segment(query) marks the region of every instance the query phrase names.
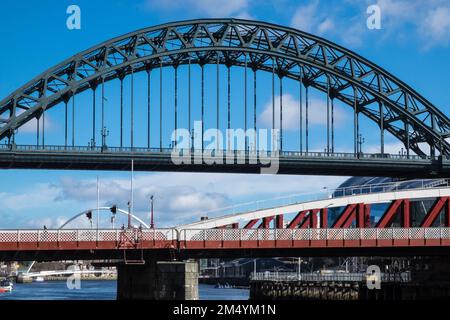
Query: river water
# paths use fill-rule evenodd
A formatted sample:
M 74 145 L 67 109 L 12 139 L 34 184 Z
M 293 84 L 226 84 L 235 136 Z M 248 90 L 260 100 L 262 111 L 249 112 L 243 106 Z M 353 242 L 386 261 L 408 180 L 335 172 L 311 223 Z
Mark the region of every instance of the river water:
M 24 284 L 16 284 L 14 290 L 9 293 L 0 293 L 0 300 L 116 300 L 116 281 L 110 281 L 104 280 L 100 281 L 90 280 L 81 282 L 81 288 L 72 290 L 68 289 L 65 281 L 58 281 L 36 282 Z M 200 300 L 248 300 L 249 296 L 249 289 L 215 288 L 213 285 L 199 284 L 199 292 Z

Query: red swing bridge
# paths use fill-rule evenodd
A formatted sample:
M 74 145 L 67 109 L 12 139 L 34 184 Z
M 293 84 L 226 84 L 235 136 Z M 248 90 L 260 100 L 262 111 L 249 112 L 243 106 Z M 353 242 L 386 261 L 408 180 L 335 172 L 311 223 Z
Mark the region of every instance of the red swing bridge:
M 411 189 L 395 189 L 396 183 L 381 185 L 355 187 L 335 192 L 318 200 L 300 201 L 293 199 L 281 199 L 286 204 L 261 208 L 231 214 L 165 229 L 136 228 L 112 229 L 0 230 L 0 260 L 27 260 L 112 259 L 123 258 L 124 252 L 134 256 L 178 256 L 185 259 L 199 257 L 203 258 L 257 256 L 318 256 L 351 255 L 370 256 L 447 254 L 450 250 L 450 190 L 446 180 L 423 180 Z

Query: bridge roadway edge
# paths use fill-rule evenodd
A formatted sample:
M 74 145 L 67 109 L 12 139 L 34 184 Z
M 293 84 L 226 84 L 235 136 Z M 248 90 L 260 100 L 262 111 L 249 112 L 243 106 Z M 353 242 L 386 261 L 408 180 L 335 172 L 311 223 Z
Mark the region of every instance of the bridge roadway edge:
M 170 154 L 161 154 L 135 153 L 125 154 L 91 152 L 73 153 L 65 151 L 57 152 L 35 151 L 37 152 L 11 150 L 0 152 L 0 169 L 46 169 L 69 170 L 115 170 L 119 171 L 130 170 L 132 158 L 134 162 L 134 171 L 172 171 L 195 172 L 240 173 L 261 173 L 262 164 L 253 164 L 226 164 L 228 163 L 210 165 L 202 164 L 185 164 L 177 165 L 173 163 Z M 450 161 L 440 159 L 425 161 L 404 159 L 400 160 L 386 159 L 372 159 L 368 158 L 360 159 L 316 158 L 296 158 L 280 157 L 278 174 L 356 176 L 378 176 L 408 178 L 445 178 L 450 177 Z

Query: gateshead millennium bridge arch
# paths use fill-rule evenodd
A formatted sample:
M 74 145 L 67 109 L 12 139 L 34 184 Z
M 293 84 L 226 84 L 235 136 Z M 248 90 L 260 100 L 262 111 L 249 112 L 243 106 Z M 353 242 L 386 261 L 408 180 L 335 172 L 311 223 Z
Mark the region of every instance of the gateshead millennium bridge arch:
M 450 121 L 445 114 L 409 86 L 382 68 L 351 51 L 324 39 L 295 29 L 262 22 L 233 19 L 202 19 L 170 23 L 140 30 L 112 39 L 79 53 L 42 73 L 0 101 L 0 138 L 3 142 L 0 158 L 0 167 L 15 168 L 128 169 L 130 158 L 136 158 L 136 170 L 173 170 L 239 172 L 257 172 L 257 168 L 250 166 L 213 166 L 194 165 L 177 167 L 170 163 L 163 142 L 162 126 L 167 125 L 169 119 L 162 119 L 162 98 L 173 101 L 173 111 L 170 123 L 176 131 L 179 126 L 179 110 L 178 73 L 186 70 L 190 90 L 183 98 L 189 100 L 189 113 L 188 130 L 191 131 L 191 86 L 191 66 L 201 67 L 201 80 L 197 87 L 201 90 L 201 120 L 205 122 L 205 109 L 217 109 L 216 127 L 219 128 L 219 99 L 212 105 L 205 106 L 205 85 L 204 70 L 206 65 L 217 65 L 217 83 L 219 83 L 219 66 L 226 68 L 225 90 L 217 88 L 217 97 L 221 94 L 227 96 L 227 104 L 220 106 L 227 109 L 227 128 L 231 128 L 230 73 L 233 67 L 245 68 L 245 102 L 241 112 L 245 120 L 245 129 L 256 128 L 257 70 L 271 74 L 273 84 L 267 90 L 272 92 L 272 106 L 279 105 L 279 113 L 272 112 L 272 126 L 280 128 L 280 173 L 288 173 L 419 176 L 437 175 L 448 176 L 445 161 L 450 152 L 450 144 L 446 141 L 450 134 Z M 151 146 L 150 96 L 148 100 L 148 114 L 145 147 L 135 143 L 133 86 L 136 73 L 147 73 L 149 96 L 152 71 L 160 74 L 160 104 L 152 108 L 160 108 L 159 146 Z M 300 144 L 298 150 L 284 150 L 283 145 L 283 78 L 297 82 L 300 95 L 299 105 L 301 118 L 299 122 Z M 326 124 L 326 147 L 324 152 L 312 152 L 308 116 L 310 87 L 326 94 L 327 119 Z M 353 115 L 353 152 L 339 153 L 335 149 L 334 110 L 336 99 L 352 108 Z M 120 81 L 120 125 L 113 129 L 119 131 L 117 141 L 105 143 L 105 113 L 119 111 L 105 108 L 104 86 L 113 80 Z M 77 145 L 74 111 L 88 106 L 77 106 L 77 95 L 92 90 L 92 118 L 84 117 L 83 123 L 92 125 L 92 138 L 89 147 Z M 371 120 L 379 127 L 379 154 L 362 154 L 358 145 L 360 141 L 360 114 Z M 45 144 L 45 114 L 57 105 L 64 109 L 64 120 L 60 123 L 64 130 L 60 134 L 62 142 L 59 146 Z M 125 78 L 130 79 L 131 94 L 129 143 L 124 141 L 124 117 L 123 86 Z M 15 143 L 21 127 L 33 121 L 37 123 L 35 145 L 22 146 Z M 404 145 L 405 153 L 400 155 L 388 155 L 385 151 L 385 132 L 397 138 Z M 163 97 L 162 88 L 167 80 L 162 78 L 162 70 L 168 67 L 174 68 L 174 97 Z M 101 122 L 96 115 L 96 90 L 101 94 Z M 275 102 L 275 78 L 278 82 L 279 101 Z M 247 70 L 254 75 L 252 83 L 248 84 Z M 246 119 L 254 108 L 253 119 Z M 103 142 L 97 142 L 100 131 Z M 248 91 L 255 95 L 248 100 Z M 249 147 L 246 140 L 245 153 Z

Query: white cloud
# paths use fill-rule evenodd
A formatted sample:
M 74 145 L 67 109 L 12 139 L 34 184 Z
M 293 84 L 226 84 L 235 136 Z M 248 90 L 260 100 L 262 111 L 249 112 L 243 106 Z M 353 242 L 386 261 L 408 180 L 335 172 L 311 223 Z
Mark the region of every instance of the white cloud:
M 384 151 L 385 153 L 390 154 L 397 155 L 401 149 L 405 150 L 405 146 L 402 142 L 398 141 L 395 142 L 385 143 L 384 147 Z M 363 151 L 367 153 L 379 153 L 380 151 L 380 145 L 369 145 L 367 146 L 363 146 Z M 412 150 L 411 153 L 413 154 Z
M 40 183 L 32 186 L 28 186 L 24 191 L 20 193 L 10 192 L 0 192 L 0 202 L 5 210 L 11 210 L 18 211 L 16 210 L 26 211 L 38 208 L 47 206 L 50 202 L 54 201 L 54 194 L 55 190 L 50 184 Z
M 36 120 L 32 120 L 27 122 L 22 126 L 18 129 L 19 133 L 30 133 L 35 134 L 37 130 L 37 122 Z M 55 129 L 55 125 L 56 125 L 50 116 L 46 114 L 45 119 L 45 131 L 48 132 L 52 131 Z M 42 120 L 42 116 L 39 121 L 40 121 L 40 130 L 42 130 L 43 121 Z
M 61 227 L 68 219 L 67 217 L 63 217 L 61 216 L 57 217 L 53 217 L 48 217 L 35 218 L 28 220 L 27 227 L 32 228 L 42 229 L 45 225 L 48 229 L 57 229 Z M 72 228 L 88 228 L 90 227 L 89 223 L 87 219 L 78 219 L 71 223 L 70 226 Z
M 330 177 L 270 175 L 216 174 L 198 173 L 168 173 L 136 174 L 134 185 L 135 214 L 145 221 L 149 221 L 149 196 L 154 194 L 155 221 L 158 227 L 168 227 L 196 221 L 203 215 L 216 216 L 221 214 L 221 208 L 250 201 L 260 201 L 283 195 L 320 192 L 324 186 L 332 188 L 341 183 L 346 178 L 340 177 Z M 8 226 L 42 228 L 43 224 L 50 228 L 56 228 L 76 214 L 86 209 L 95 209 L 97 197 L 96 188 L 96 179 L 79 179 L 75 177 L 64 177 L 58 183 L 31 185 L 19 195 L 9 192 L 0 192 L 0 200 L 3 204 L 0 218 L 4 227 Z M 100 206 L 116 204 L 121 208 L 126 210 L 126 204 L 130 198 L 130 183 L 128 179 L 110 177 L 101 179 L 100 190 Z M 70 227 L 89 227 L 87 219 L 81 217 L 72 223 Z M 101 225 L 106 226 L 110 225 L 108 211 L 101 214 Z M 119 216 L 116 225 L 122 224 L 126 217 Z
M 431 0 L 427 1 L 417 0 L 377 0 L 376 4 L 381 8 L 381 30 L 368 30 L 366 26 L 366 20 L 368 16 L 366 12 L 367 7 L 374 4 L 373 0 L 358 1 L 352 0 L 347 0 L 345 10 L 338 6 L 330 6 L 327 1 L 311 0 L 298 6 L 291 18 L 291 25 L 295 28 L 321 36 L 338 38 L 344 44 L 355 46 L 360 46 L 369 35 L 376 35 L 379 40 L 393 39 L 405 41 L 418 40 L 423 44 L 422 49 L 428 49 L 435 46 L 447 46 L 450 42 L 450 2 L 446 0 Z
M 315 0 L 308 3 L 309 4 L 299 6 L 296 10 L 291 20 L 291 25 L 295 28 L 308 32 L 313 33 L 322 34 L 319 29 L 319 26 L 324 24 L 327 21 L 328 24 L 332 24 L 332 20 L 329 18 L 327 18 L 325 13 L 321 12 L 319 5 L 320 4 L 319 0 Z M 321 30 L 326 32 L 326 28 Z
M 420 26 L 420 33 L 425 37 L 429 38 L 432 42 L 432 44 L 437 43 L 441 43 L 445 45 L 448 45 L 450 41 L 450 5 L 447 7 L 440 7 L 430 10 L 427 14 L 424 21 L 424 25 Z
M 283 130 L 299 130 L 300 120 L 300 101 L 298 100 L 290 94 L 283 94 Z M 326 125 L 327 121 L 326 114 L 327 110 L 326 105 L 326 101 L 315 98 L 311 98 L 309 101 L 308 113 L 309 125 Z M 267 127 L 272 127 L 272 101 L 270 101 L 265 104 L 263 112 L 260 114 L 258 122 Z M 334 108 L 334 115 L 335 125 L 338 126 L 345 120 L 345 113 L 339 108 Z M 275 96 L 275 120 L 276 127 L 279 127 L 279 118 L 280 96 Z M 306 118 L 306 112 L 305 103 L 303 100 L 303 122 Z
M 450 7 L 450 2 L 445 0 L 432 0 L 428 1 L 414 0 L 378 0 L 377 4 L 380 6 L 382 19 L 382 28 L 390 36 L 407 40 L 415 36 L 424 44 L 422 48 L 428 49 L 434 46 L 447 46 L 450 41 Z M 415 32 L 411 34 L 411 26 Z
M 265 175 L 215 174 L 187 173 L 160 173 L 156 174 L 147 174 L 136 178 L 136 189 L 139 190 L 136 206 L 148 212 L 148 194 L 155 194 L 155 212 L 158 212 L 158 220 L 165 225 L 175 225 L 188 222 L 196 221 L 207 212 L 233 204 L 245 202 L 250 199 L 261 200 L 273 197 L 279 194 L 289 194 L 307 192 L 314 190 L 320 191 L 324 185 L 332 186 L 344 180 L 344 178 L 332 177 L 300 177 L 273 175 Z M 121 184 L 129 185 L 129 181 L 122 181 Z M 277 186 L 275 192 L 273 186 Z
M 327 18 L 319 24 L 318 29 L 319 34 L 322 34 L 328 31 L 333 29 L 335 26 L 335 24 L 333 20 L 329 18 Z
M 150 0 L 145 1 L 145 6 L 147 9 L 180 10 L 189 11 L 193 13 L 205 15 L 209 17 L 227 17 L 231 16 L 236 17 L 250 17 L 250 14 L 246 10 L 249 4 L 249 0 L 226 0 L 228 1 L 220 0 L 164 0 L 160 1 Z

